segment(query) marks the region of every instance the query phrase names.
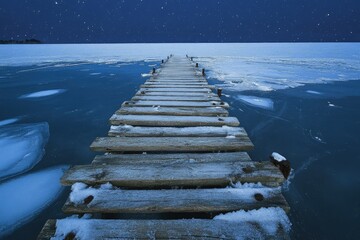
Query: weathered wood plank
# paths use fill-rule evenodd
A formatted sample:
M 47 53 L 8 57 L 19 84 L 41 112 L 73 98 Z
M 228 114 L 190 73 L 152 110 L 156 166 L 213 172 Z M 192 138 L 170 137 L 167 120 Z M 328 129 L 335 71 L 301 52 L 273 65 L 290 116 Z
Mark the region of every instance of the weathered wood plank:
M 232 138 L 220 137 L 145 137 L 97 137 L 90 146 L 91 150 L 105 152 L 201 152 L 224 151 L 247 151 L 253 149 L 253 144 L 247 136 L 241 136 Z
M 204 84 L 200 85 L 196 85 L 180 84 L 182 85 L 176 84 L 172 84 L 174 85 L 168 84 L 143 84 L 139 86 L 142 88 L 178 88 L 195 89 L 201 89 L 206 88 L 210 89 L 214 89 L 216 88 L 212 85 Z
M 193 96 L 191 97 L 197 96 L 202 97 L 213 96 L 217 96 L 217 95 L 211 92 L 210 93 L 200 92 L 155 92 L 143 91 L 139 91 L 135 94 L 138 96 Z
M 178 127 L 203 126 L 231 126 L 235 127 L 240 125 L 239 121 L 234 117 L 216 117 L 194 116 L 171 116 L 149 115 L 125 115 L 113 114 L 109 121 L 113 125 L 119 125 L 123 124 L 137 126 L 149 126 Z
M 212 189 L 160 190 L 123 190 L 115 189 L 109 190 L 90 188 L 80 190 L 71 194 L 75 194 L 81 199 L 76 199 L 75 203 L 68 199 L 62 209 L 65 213 L 72 214 L 95 213 L 158 213 L 211 212 L 215 213 L 258 209 L 262 207 L 278 207 L 282 208 L 287 212 L 289 207 L 279 188 L 257 187 L 259 188 L 232 188 Z M 83 199 L 93 196 L 92 202 L 83 203 Z
M 211 89 L 207 88 L 167 88 L 163 87 L 165 88 L 141 88 L 140 91 L 151 92 L 196 92 L 207 93 L 211 93 Z
M 197 163 L 214 162 L 249 162 L 253 163 L 249 156 L 246 152 L 219 152 L 217 153 L 179 153 L 173 154 L 169 153 L 157 154 L 115 154 L 97 155 L 92 162 L 92 164 L 99 164 L 103 165 L 110 164 L 114 164 L 118 165 L 125 164 L 136 164 L 149 163 L 149 162 L 154 164 L 158 163 L 171 165 L 176 164 L 183 162 Z M 274 165 L 268 163 L 269 167 L 276 170 Z
M 71 185 L 77 182 L 82 182 L 91 186 L 103 184 L 109 182 L 114 186 L 134 189 L 149 188 L 169 188 L 177 186 L 190 187 L 225 187 L 232 183 L 239 182 L 261 183 L 265 186 L 278 186 L 284 182 L 284 178 L 281 172 L 269 162 L 264 163 L 248 162 L 207 162 L 179 161 L 173 164 L 146 163 L 138 164 L 135 162 L 130 164 L 84 165 L 72 166 L 66 171 L 61 180 L 62 185 Z
M 150 79 L 145 82 L 147 84 L 188 84 L 193 85 L 208 84 L 208 82 L 206 80 L 202 79 L 184 80 L 176 79 L 178 80 L 171 79 L 167 80 L 163 79 Z
M 148 101 L 139 100 L 137 101 L 127 101 L 123 102 L 122 106 L 128 106 L 145 107 L 149 107 L 147 106 L 154 107 L 191 107 L 195 108 L 210 107 L 218 107 L 229 108 L 229 106 L 226 102 L 212 101 L 205 102 L 193 101 L 152 101 L 148 100 Z
M 185 116 L 217 116 L 224 117 L 228 116 L 228 111 L 225 109 L 221 107 L 216 107 L 202 108 L 180 107 L 144 107 L 121 107 L 117 112 L 116 110 L 116 114 L 129 115 L 156 115 Z
M 220 239 L 224 240 L 253 239 L 286 239 L 290 239 L 288 234 L 280 223 L 279 219 L 274 216 L 274 218 L 269 218 L 256 221 L 239 220 L 235 221 L 203 219 L 164 220 L 111 220 L 89 219 L 74 219 L 48 220 L 38 238 L 38 240 L 48 240 L 54 236 L 58 239 L 65 238 L 72 232 L 75 239 L 80 237 L 76 235 L 81 235 L 82 239 L 91 239 L 95 240 L 112 239 L 176 239 L 181 240 L 194 239 Z M 273 232 L 269 232 L 264 226 L 277 226 Z
M 237 136 L 235 137 L 243 136 L 247 136 L 246 132 L 243 128 L 235 127 L 229 127 L 225 126 L 221 127 L 139 127 L 128 125 L 122 125 L 118 126 L 111 126 L 108 136 L 137 137 L 216 137 Z
M 130 100 L 135 101 L 139 100 L 148 101 L 197 101 L 201 102 L 216 101 L 221 101 L 221 99 L 217 96 L 200 97 L 198 96 L 158 96 L 136 95 Z

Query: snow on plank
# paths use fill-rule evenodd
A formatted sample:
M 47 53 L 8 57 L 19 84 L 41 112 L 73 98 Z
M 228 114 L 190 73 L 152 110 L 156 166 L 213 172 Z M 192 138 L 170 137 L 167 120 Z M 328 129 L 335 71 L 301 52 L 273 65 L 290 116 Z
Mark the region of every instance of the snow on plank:
M 195 85 L 181 84 L 172 84 L 174 85 L 168 84 L 143 84 L 139 86 L 142 88 L 192 88 L 190 89 L 205 88 L 213 89 L 216 88 L 212 85 L 205 84 L 199 85 Z
M 111 126 L 108 136 L 137 137 L 234 137 L 245 136 L 247 135 L 244 128 L 223 126 L 224 127 L 139 127 L 128 125 L 122 125 L 118 126 Z
M 205 84 L 209 83 L 207 81 L 202 79 L 184 80 L 179 80 L 173 79 L 165 80 L 161 79 L 157 80 L 150 79 L 145 82 L 147 84 L 183 84 L 198 85 Z
M 193 96 L 191 97 L 198 96 L 204 97 L 211 96 L 218 96 L 212 92 L 207 93 L 203 92 L 155 92 L 143 91 L 139 91 L 134 95 L 139 96 Z
M 277 188 L 261 187 L 254 188 L 250 187 L 238 188 L 202 189 L 189 189 L 183 190 L 179 189 L 165 190 L 132 190 L 110 189 L 94 188 L 91 187 L 82 189 L 74 189 L 62 209 L 65 213 L 72 214 L 95 213 L 159 213 L 210 212 L 214 213 L 258 209 L 262 207 L 280 207 L 287 211 L 289 210 L 288 204 L 281 193 L 281 189 Z M 92 200 L 83 202 L 91 196 Z
M 152 96 L 142 95 L 140 96 L 135 96 L 130 100 L 135 101 L 139 100 L 148 101 L 198 101 L 202 102 L 213 101 L 221 101 L 221 99 L 217 96 L 210 96 L 210 95 L 205 97 L 197 96 Z
M 104 184 L 109 182 L 114 186 L 134 189 L 149 188 L 171 188 L 176 186 L 187 187 L 225 187 L 235 182 L 248 183 L 260 183 L 265 186 L 276 187 L 283 183 L 285 179 L 280 171 L 269 162 L 264 163 L 248 162 L 191 162 L 188 161 L 184 162 L 179 162 L 172 164 L 146 163 L 140 164 L 132 163 L 128 163 L 101 165 L 75 165 L 66 171 L 61 180 L 62 185 L 70 185 L 79 182 L 92 186 Z
M 157 127 L 155 126 L 172 127 L 176 127 L 199 126 L 231 126 L 235 127 L 240 125 L 238 119 L 234 117 L 216 117 L 194 116 L 171 116 L 149 115 L 123 115 L 113 114 L 109 121 L 113 125 L 119 125 L 123 124 L 137 126 L 150 126 Z
M 205 116 L 209 117 L 214 116 L 224 117 L 228 116 L 228 111 L 221 107 L 196 108 L 186 107 L 131 107 L 121 107 L 115 114 L 130 115 L 156 115 L 161 116 L 165 115 L 176 116 Z
M 130 220 L 76 219 L 48 220 L 37 239 L 40 240 L 48 240 L 53 237 L 56 239 L 67 239 L 66 236 L 73 236 L 77 239 L 92 239 L 96 240 L 109 239 L 199 239 L 227 239 L 231 240 L 240 239 L 290 239 L 287 231 L 278 215 L 269 213 L 269 217 L 260 221 L 245 217 L 238 220 L 231 221 L 225 220 L 197 219 L 167 220 Z M 274 226 L 272 233 L 267 226 Z
M 91 150 L 105 152 L 201 152 L 224 151 L 247 151 L 253 149 L 253 144 L 247 136 L 241 136 L 236 138 L 214 137 L 145 137 L 147 138 L 139 137 L 97 137 L 90 146 Z
M 139 100 L 137 101 L 127 101 L 123 102 L 122 106 L 131 106 L 148 107 L 146 106 L 155 107 L 191 107 L 195 108 L 210 107 L 218 107 L 229 108 L 228 104 L 224 102 L 214 101 L 205 102 L 189 101 L 147 101 Z
M 147 163 L 170 164 L 177 164 L 182 162 L 189 163 L 221 162 L 251 162 L 247 167 L 251 170 L 251 167 L 257 167 L 253 163 L 249 156 L 246 152 L 219 152 L 217 153 L 181 153 L 173 154 L 169 153 L 157 154 L 115 154 L 97 155 L 92 162 L 92 164 L 98 164 L 102 165 L 111 164 L 140 164 Z M 269 162 L 268 167 L 276 170 L 277 171 L 275 166 Z
M 196 92 L 207 93 L 211 93 L 211 89 L 207 88 L 175 88 L 166 87 L 162 88 L 140 88 L 140 91 L 151 92 Z

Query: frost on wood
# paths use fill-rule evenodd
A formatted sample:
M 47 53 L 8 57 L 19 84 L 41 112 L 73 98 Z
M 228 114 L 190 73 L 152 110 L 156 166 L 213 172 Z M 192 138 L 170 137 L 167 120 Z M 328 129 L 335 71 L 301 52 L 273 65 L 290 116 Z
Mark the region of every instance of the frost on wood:
M 221 214 L 214 217 L 214 220 L 222 220 L 234 222 L 238 221 L 239 222 L 252 222 L 257 224 L 265 231 L 270 235 L 275 236 L 277 232 L 279 226 L 281 226 L 286 232 L 290 232 L 291 225 L 290 221 L 283 209 L 277 207 L 275 208 L 261 208 L 257 210 L 253 210 L 247 211 L 242 210 L 225 214 Z

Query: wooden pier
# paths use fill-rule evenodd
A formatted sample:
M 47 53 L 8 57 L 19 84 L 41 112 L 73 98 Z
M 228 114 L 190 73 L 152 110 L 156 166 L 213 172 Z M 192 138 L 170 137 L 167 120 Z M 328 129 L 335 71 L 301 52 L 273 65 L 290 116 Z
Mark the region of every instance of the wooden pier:
M 227 103 L 223 102 L 217 94 L 213 93 L 214 87 L 209 85 L 202 70 L 188 58 L 174 56 L 163 62 L 160 68 L 153 71 L 152 77 L 146 81 L 132 99 L 123 103 L 110 119 L 111 126 L 107 137 L 98 137 L 90 146 L 91 150 L 106 153 L 95 157 L 91 164 L 74 166 L 67 170 L 60 181 L 65 186 L 76 186 L 80 183 L 87 184 L 87 188 L 80 189 L 74 188 L 62 210 L 68 214 L 92 214 L 91 219 L 75 218 L 60 220 L 48 220 L 37 239 L 49 239 L 54 236 L 58 239 L 222 239 L 289 239 L 288 233 L 277 221 L 276 216 L 258 220 L 275 225 L 275 231 L 269 233 L 254 219 L 238 219 L 234 221 L 219 220 L 211 218 L 217 214 L 243 210 L 249 211 L 264 208 L 280 208 L 287 212 L 289 207 L 279 188 L 285 179 L 281 171 L 270 162 L 253 162 L 246 152 L 253 149 L 253 145 L 237 118 L 229 116 Z M 239 182 L 257 184 L 238 188 L 233 185 Z

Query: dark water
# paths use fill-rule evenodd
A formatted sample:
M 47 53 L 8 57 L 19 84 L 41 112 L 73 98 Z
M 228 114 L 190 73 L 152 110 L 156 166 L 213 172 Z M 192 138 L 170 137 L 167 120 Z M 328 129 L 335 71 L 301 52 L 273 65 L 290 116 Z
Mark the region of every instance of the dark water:
M 281 153 L 291 161 L 293 171 L 288 188 L 284 188 L 284 195 L 291 207 L 290 219 L 293 224 L 291 235 L 293 239 L 360 239 L 360 177 L 359 173 L 360 163 L 360 154 L 359 150 L 360 142 L 360 81 L 350 81 L 317 85 L 307 85 L 303 87 L 272 92 L 260 92 L 248 91 L 240 94 L 271 98 L 274 102 L 274 110 L 265 110 L 249 106 L 234 99 L 237 93 L 227 92 L 232 95 L 228 99 L 232 107 L 232 114 L 238 117 L 242 126 L 246 129 L 255 146 L 255 150 L 250 153 L 253 160 L 262 161 L 267 161 L 270 154 L 274 151 Z M 307 90 L 321 92 L 321 95 L 306 93 Z M 329 102 L 335 105 L 334 107 L 329 106 Z
M 292 239 L 360 239 L 359 223 L 360 205 L 360 178 L 358 172 L 360 165 L 360 156 L 358 148 L 360 144 L 360 81 L 344 82 L 319 85 L 309 85 L 292 89 L 270 92 L 259 92 L 249 91 L 241 94 L 270 98 L 274 101 L 274 110 L 266 110 L 247 105 L 233 98 L 239 93 L 223 91 L 231 97 L 222 97 L 231 104 L 231 115 L 238 117 L 242 125 L 247 131 L 256 147 L 250 154 L 254 161 L 267 161 L 270 153 L 276 151 L 287 157 L 291 162 L 294 170 L 288 188 L 284 189 L 284 194 L 291 207 L 290 218 L 293 224 Z M 35 66 L 21 67 L 0 67 L 0 76 L 7 76 L 0 80 L 0 120 L 21 116 L 20 123 L 48 122 L 50 127 L 50 139 L 46 149 L 46 155 L 31 172 L 52 166 L 64 164 L 89 164 L 95 154 L 90 151 L 88 146 L 98 136 L 105 136 L 109 128 L 107 124 L 109 118 L 123 101 L 130 99 L 144 80 L 139 74 L 150 71 L 152 63 L 138 62 L 129 65 L 107 64 L 81 64 L 73 66 L 47 66 L 40 68 Z M 69 192 L 68 188 L 52 205 L 43 211 L 31 222 L 18 229 L 7 239 L 35 239 L 46 220 L 50 218 L 62 218 L 66 216 L 60 212 Z M 17 99 L 24 94 L 49 89 L 66 89 L 65 93 L 36 99 Z M 321 95 L 307 93 L 306 90 L 319 91 Z M 98 75 L 89 75 L 92 73 L 102 73 Z M 335 106 L 329 106 L 329 102 Z
M 145 80 L 140 74 L 149 72 L 153 63 L 137 62 L 123 65 L 113 64 L 82 64 L 74 66 L 60 67 L 49 66 L 36 70 L 31 69 L 40 68 L 36 66 L 20 67 L 0 67 L 0 76 L 7 76 L 0 79 L 0 120 L 21 116 L 19 123 L 25 123 L 48 122 L 50 127 L 50 138 L 46 148 L 46 153 L 44 157 L 30 172 L 53 166 L 68 164 L 85 164 L 90 163 L 95 155 L 89 148 L 92 141 L 99 136 L 106 136 L 109 129 L 108 120 L 113 113 L 119 108 L 122 102 L 131 98 Z M 68 187 L 59 198 L 49 207 L 44 210 L 31 222 L 18 229 L 6 239 L 35 239 L 47 219 L 66 217 L 60 211 L 69 193 Z M 18 99 L 20 95 L 50 89 L 67 89 L 64 93 L 45 97 L 30 99 Z M 98 75 L 89 75 L 92 73 L 102 73 Z M 31 202 L 31 196 L 27 196 Z

